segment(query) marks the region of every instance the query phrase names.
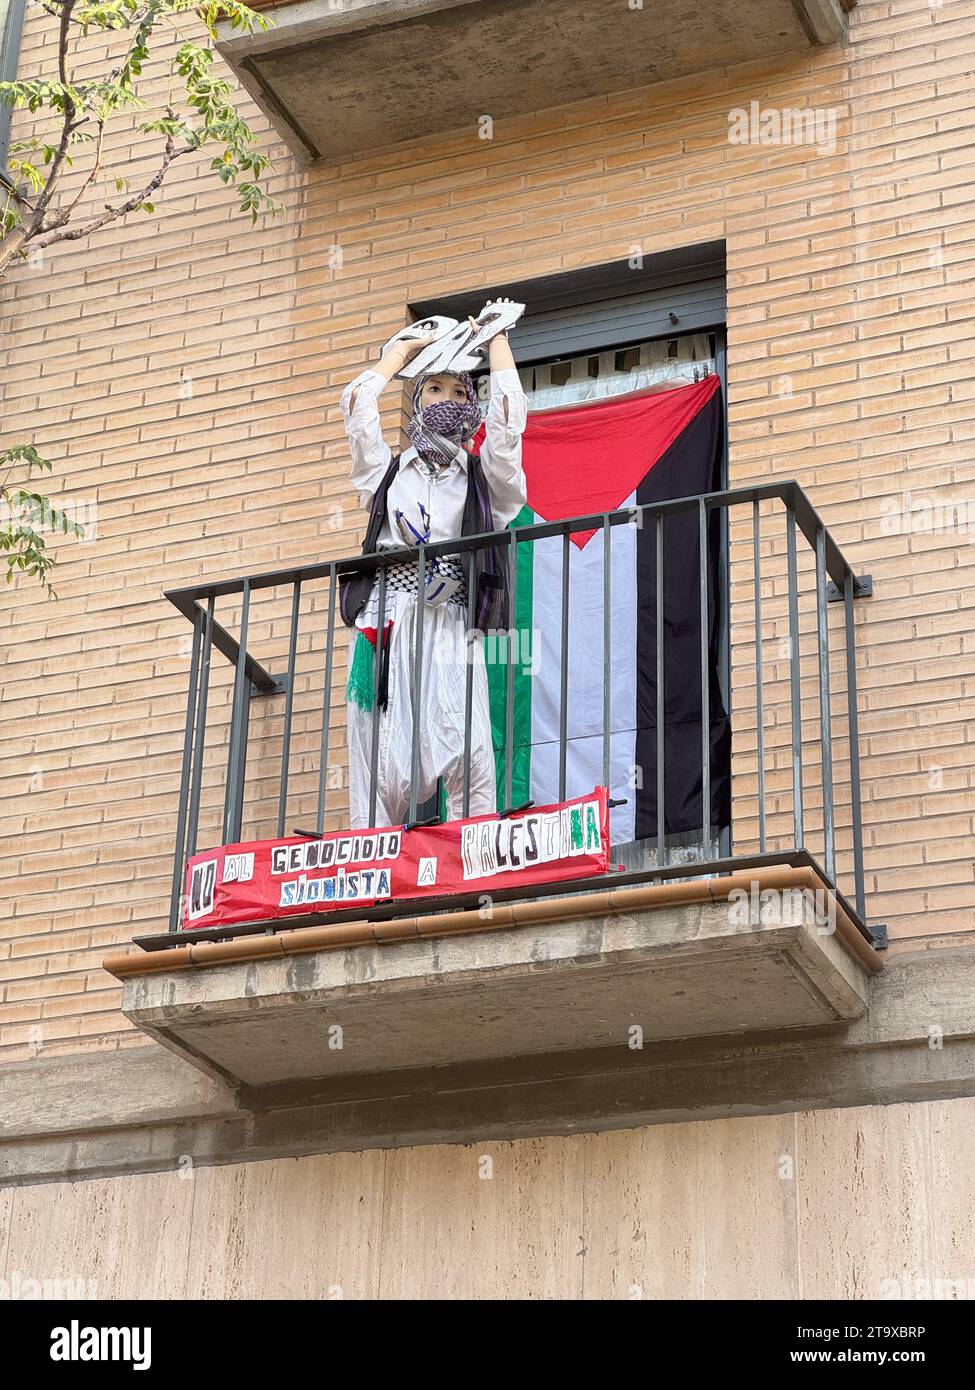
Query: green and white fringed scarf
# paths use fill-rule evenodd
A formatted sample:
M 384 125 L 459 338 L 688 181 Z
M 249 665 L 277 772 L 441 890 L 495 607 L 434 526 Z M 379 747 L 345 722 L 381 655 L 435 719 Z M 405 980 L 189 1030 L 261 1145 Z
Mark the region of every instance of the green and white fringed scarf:
M 376 685 L 374 663 L 375 659 L 377 631 L 374 627 L 359 630 L 349 671 L 346 694 L 348 702 L 354 704 L 364 712 L 372 712 L 374 705 Z M 391 619 L 385 624 L 383 646 L 388 651 L 393 623 Z

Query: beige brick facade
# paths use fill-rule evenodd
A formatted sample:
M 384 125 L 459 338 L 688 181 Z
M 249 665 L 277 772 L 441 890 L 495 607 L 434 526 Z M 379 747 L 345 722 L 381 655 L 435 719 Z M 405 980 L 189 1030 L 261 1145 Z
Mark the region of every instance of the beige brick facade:
M 45 1053 L 141 1043 L 118 1012 L 119 989 L 98 967 L 107 947 L 165 927 L 181 753 L 189 627 L 161 597 L 163 588 L 345 555 L 359 547 L 363 520 L 350 494 L 338 401 L 341 388 L 416 300 L 719 238 L 727 239 L 731 484 L 796 476 L 856 569 L 872 573 L 876 595 L 857 607 L 868 910 L 897 937 L 954 942 L 975 931 L 973 845 L 975 430 L 972 68 L 975 64 L 975 2 L 860 1 L 846 46 L 694 77 L 497 124 L 490 142 L 465 133 L 306 172 L 275 141 L 272 188 L 286 212 L 253 228 L 236 213 L 233 197 L 196 166 L 177 165 L 156 213 L 14 269 L 3 289 L 3 442 L 30 440 L 54 463 L 58 496 L 97 501 L 97 539 L 59 542 L 56 604 L 21 582 L 5 592 L 0 617 L 3 696 L 0 706 L 0 1061 L 30 1057 L 41 1027 Z M 728 110 L 750 104 L 831 109 L 837 113 L 836 149 L 728 143 Z M 780 655 L 781 548 L 770 558 L 767 636 L 770 797 L 788 788 L 787 690 Z M 305 639 L 298 664 L 293 817 L 309 805 L 317 775 L 318 650 Z M 734 592 L 736 733 L 754 742 L 750 589 Z M 280 709 L 255 711 L 251 760 L 261 825 L 272 816 Z M 891 529 L 884 510 L 905 497 L 966 503 L 970 525 L 937 532 Z M 282 663 L 289 599 L 282 592 L 253 608 L 253 647 Z M 33 13 L 24 38 L 22 72 L 40 71 L 51 21 Z M 849 871 L 848 805 L 838 764 L 841 869 Z M 214 670 L 213 711 L 225 717 L 229 674 L 223 662 Z M 151 167 L 147 142 L 117 135 L 114 146 Z M 745 833 L 756 786 L 745 774 L 736 789 Z M 200 843 L 217 823 L 217 791 L 207 799 Z M 787 814 L 771 801 L 770 831 L 786 831 Z M 807 659 L 803 684 L 815 719 L 815 680 Z M 321 591 L 307 595 L 305 613 L 322 615 Z M 735 542 L 750 546 L 750 524 L 740 523 Z

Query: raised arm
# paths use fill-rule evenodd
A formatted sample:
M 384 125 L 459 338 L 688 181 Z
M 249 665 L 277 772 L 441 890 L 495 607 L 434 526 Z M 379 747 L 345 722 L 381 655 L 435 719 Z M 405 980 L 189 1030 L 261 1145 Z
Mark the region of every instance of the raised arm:
M 346 387 L 342 397 L 343 417 L 352 459 L 351 480 L 359 493 L 361 504 L 366 507 L 382 480 L 392 458 L 392 451 L 382 435 L 378 398 L 390 380 L 414 354 L 429 342 L 429 337 L 395 343 L 373 368 L 368 368 Z
M 485 419 L 485 439 L 480 456 L 490 491 L 495 524 L 498 529 L 505 527 L 516 517 L 527 500 L 526 485 L 521 456 L 521 437 L 527 423 L 527 403 L 506 334 L 500 334 L 491 340 L 489 347 L 490 377 L 490 397 Z

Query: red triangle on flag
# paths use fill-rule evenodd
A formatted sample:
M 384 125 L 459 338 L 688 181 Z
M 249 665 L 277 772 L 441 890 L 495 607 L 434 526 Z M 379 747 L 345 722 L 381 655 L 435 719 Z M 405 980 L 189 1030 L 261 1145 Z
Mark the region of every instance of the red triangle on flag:
M 544 520 L 553 521 L 618 510 L 693 418 L 719 388 L 718 377 L 712 373 L 697 383 L 656 392 L 643 392 L 530 414 L 523 438 L 523 457 L 529 506 Z M 595 533 L 594 529 L 572 533 L 572 541 L 581 549 Z

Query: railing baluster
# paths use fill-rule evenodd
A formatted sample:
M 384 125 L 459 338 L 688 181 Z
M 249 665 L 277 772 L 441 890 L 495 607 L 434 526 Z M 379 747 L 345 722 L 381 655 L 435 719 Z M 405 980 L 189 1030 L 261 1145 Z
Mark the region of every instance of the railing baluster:
M 420 741 L 419 736 L 422 689 L 422 671 L 425 595 L 426 548 L 420 544 L 417 553 L 417 599 L 415 611 L 415 630 L 414 673 L 412 699 L 411 772 L 409 810 L 408 820 L 411 824 L 417 819 L 418 787 L 420 772 Z
M 473 579 L 474 566 L 470 559 L 475 552 L 468 552 L 464 568 L 466 572 L 467 596 L 466 628 L 464 640 L 465 670 L 465 702 L 463 768 L 462 817 L 467 818 L 470 813 L 470 801 L 473 683 L 473 668 L 475 656 L 473 631 L 475 615 L 475 595 Z M 485 649 L 485 674 L 488 653 Z
M 278 822 L 278 836 L 282 838 L 285 834 L 287 795 L 289 772 L 297 640 L 300 606 L 301 580 L 299 576 L 294 582 L 288 656 L 287 686 L 282 741 L 282 758 L 279 797 Z
M 705 502 L 701 498 L 698 511 L 699 531 L 700 644 L 701 712 L 703 857 L 710 858 L 711 820 L 710 716 L 709 661 L 709 617 L 707 551 L 707 510 Z
M 371 741 L 368 826 L 375 826 L 378 789 L 378 768 L 381 713 L 379 706 L 379 695 L 383 662 L 387 571 L 385 565 L 380 569 L 378 611 L 375 656 L 373 667 L 373 709 Z M 417 607 L 421 610 L 425 600 L 421 587 Z M 417 712 L 415 706 L 413 719 L 414 731 L 417 723 Z
M 560 681 L 560 725 L 559 748 L 559 802 L 564 801 L 566 796 L 568 684 L 569 612 L 569 561 L 570 533 L 565 529 L 563 536 L 562 567 Z
M 227 784 L 225 793 L 223 844 L 238 842 L 242 821 L 242 808 L 250 686 L 246 674 L 247 642 L 251 588 L 249 577 L 243 580 L 241 622 L 238 659 L 235 665 L 235 675 L 229 744 Z
M 510 561 L 509 628 L 506 640 L 505 731 L 505 762 L 504 809 L 510 809 L 513 803 L 514 720 L 514 668 L 516 653 L 514 647 L 517 624 L 517 579 L 518 549 L 517 532 L 513 532 L 509 550 Z
M 765 728 L 761 502 L 778 497 L 786 506 L 792 783 L 796 848 L 804 848 L 803 725 L 797 529 L 814 551 L 816 578 L 816 625 L 821 733 L 825 872 L 836 883 L 836 816 L 826 581 L 838 574 L 844 604 L 854 872 L 858 913 L 863 917 L 865 896 L 854 614 L 856 584 L 844 558 L 797 485 L 768 485 L 638 507 L 639 514 L 653 515 L 655 527 L 656 801 L 656 864 L 663 870 L 667 865 L 667 686 L 664 569 L 665 519 L 671 514 L 697 511 L 701 751 L 701 825 L 704 860 L 731 861 L 723 840 L 713 849 L 710 638 L 712 571 L 709 562 L 709 536 L 717 522 L 713 507 L 751 506 L 754 591 L 758 845 L 764 855 L 769 845 L 768 774 Z M 206 719 L 213 650 L 227 656 L 234 666 L 222 839 L 226 845 L 240 839 L 244 807 L 250 699 L 256 694 L 285 692 L 276 833 L 286 834 L 302 586 L 307 579 L 329 576 L 328 621 L 323 688 L 317 831 L 324 833 L 339 573 L 376 565 L 375 557 L 360 557 L 180 590 L 168 596 L 193 624 L 192 672 L 186 710 L 170 918 L 177 925 L 185 864 L 197 845 L 207 732 Z M 521 654 L 517 607 L 519 545 L 561 535 L 561 586 L 558 798 L 563 801 L 574 788 L 568 786 L 571 566 L 571 541 L 577 528 L 603 531 L 603 589 L 602 782 L 609 787 L 613 777 L 613 526 L 631 518 L 628 510 L 526 527 L 496 536 L 509 550 L 511 615 L 506 637 L 504 803 L 515 801 L 515 669 Z M 272 581 L 293 585 L 286 680 L 275 681 L 246 650 L 252 591 L 275 586 Z M 409 819 L 417 818 L 423 758 L 420 712 L 424 696 L 425 580 L 428 553 L 448 553 L 440 544 L 392 553 L 417 557 L 417 600 L 413 633 Z M 380 563 L 371 732 L 369 820 L 377 819 L 382 723 L 379 701 L 385 652 L 389 554 Z M 473 774 L 473 646 L 465 646 L 462 815 L 469 815 Z M 214 619 L 217 597 L 241 594 L 239 640 Z M 472 641 L 478 596 L 469 577 L 466 605 L 466 644 Z M 463 536 L 445 547 L 471 556 L 492 538 Z
M 764 737 L 763 658 L 760 535 L 760 503 L 756 499 L 753 503 L 753 554 L 754 588 L 756 711 L 758 774 L 759 828 L 759 846 L 761 854 L 765 852 L 766 846 L 765 770 Z
M 803 773 L 802 766 L 802 717 L 800 671 L 800 644 L 795 513 L 791 503 L 787 503 L 787 550 L 789 605 L 789 644 L 790 666 L 791 729 L 793 784 L 794 836 L 796 850 L 804 847 Z
M 200 693 L 197 720 L 196 745 L 193 760 L 193 775 L 189 811 L 189 819 L 187 835 L 187 856 L 191 857 L 196 852 L 204 757 L 209 686 L 215 601 L 211 594 L 208 602 L 203 643 L 200 679 Z
M 330 713 L 331 709 L 335 619 L 335 601 L 337 594 L 337 566 L 333 563 L 329 570 L 328 615 L 322 708 L 322 723 L 319 765 L 319 781 L 316 827 L 318 834 L 324 833 L 328 760 L 330 736 Z
M 845 632 L 848 697 L 848 716 L 851 768 L 851 800 L 856 906 L 861 921 L 866 921 L 861 802 L 855 636 L 854 609 L 854 576 L 851 570 L 844 580 Z
M 835 885 L 835 827 L 832 772 L 832 754 L 827 605 L 827 577 L 825 561 L 825 531 L 821 526 L 816 533 L 816 591 L 822 754 L 824 832 L 824 865 L 830 881 Z
M 656 800 L 657 822 L 657 867 L 662 867 L 666 861 L 665 834 L 665 730 L 664 599 L 663 559 L 664 549 L 664 515 L 657 512 L 655 520 L 655 601 L 656 681 Z
M 608 514 L 604 517 L 603 528 L 604 556 L 603 565 L 603 617 L 604 629 L 603 652 L 604 660 L 603 683 L 603 785 L 609 790 L 611 786 L 611 676 L 612 672 L 611 615 L 611 542 L 612 530 Z
M 201 613 L 198 608 L 194 614 L 190 674 L 187 693 L 187 704 L 181 770 L 180 790 L 177 817 L 169 923 L 170 930 L 179 930 L 180 902 L 186 853 L 186 826 L 194 727 L 196 713 L 198 672 L 201 638 Z

